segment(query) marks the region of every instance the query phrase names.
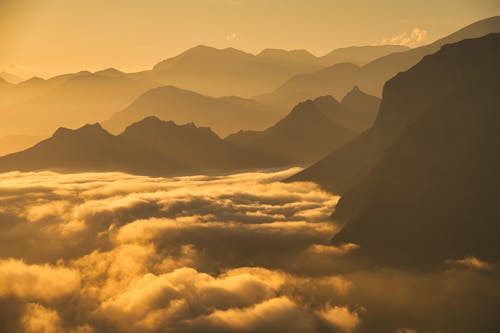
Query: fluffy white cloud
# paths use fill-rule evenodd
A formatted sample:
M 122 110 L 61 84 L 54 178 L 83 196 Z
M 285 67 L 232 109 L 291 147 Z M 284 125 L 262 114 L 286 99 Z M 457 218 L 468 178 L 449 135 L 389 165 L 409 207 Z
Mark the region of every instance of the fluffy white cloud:
M 427 38 L 428 32 L 427 30 L 416 27 L 410 32 L 403 32 L 390 37 L 384 37 L 380 43 L 382 45 L 390 44 L 391 45 L 401 45 L 413 47 L 411 46 L 417 46 L 425 42 Z
M 0 328 L 6 331 L 92 333 L 111 332 L 352 332 L 369 330 L 372 325 L 394 332 L 401 327 L 451 327 L 456 331 L 471 331 L 471 326 L 458 327 L 448 324 L 451 315 L 467 315 L 481 320 L 482 331 L 495 325 L 496 313 L 486 305 L 497 305 L 500 294 L 496 266 L 471 257 L 452 262 L 441 272 L 419 273 L 373 267 L 356 258 L 357 244 L 330 245 L 329 241 L 338 229 L 329 216 L 339 198 L 323 191 L 312 183 L 280 183 L 297 169 L 271 173 L 248 173 L 217 177 L 201 176 L 170 178 L 153 178 L 114 173 L 61 174 L 50 172 L 0 174 L 0 319 Z M 482 312 L 469 313 L 466 303 Z

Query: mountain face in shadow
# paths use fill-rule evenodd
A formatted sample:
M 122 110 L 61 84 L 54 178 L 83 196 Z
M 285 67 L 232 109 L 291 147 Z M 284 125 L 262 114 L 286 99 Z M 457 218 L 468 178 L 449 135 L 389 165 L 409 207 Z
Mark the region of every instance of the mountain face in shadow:
M 356 87 L 354 87 L 342 100 L 340 103 L 331 96 L 322 96 L 315 99 L 314 104 L 329 118 L 331 122 L 339 125 L 355 132 L 359 133 L 367 129 L 372 126 L 376 117 L 381 100 L 376 97 L 365 94 Z
M 338 63 L 343 63 L 347 62 L 362 66 L 376 59 L 395 52 L 400 52 L 409 50 L 409 47 L 398 45 L 378 45 L 374 46 L 355 46 L 336 49 L 325 55 L 320 58 L 321 63 L 328 67 Z
M 309 100 L 299 104 L 284 118 L 271 127 L 263 131 L 241 131 L 227 137 L 226 141 L 249 149 L 253 151 L 262 152 L 275 156 L 281 156 L 293 163 L 310 163 L 316 161 L 333 149 L 347 142 L 355 136 L 355 132 L 334 123 L 330 119 L 318 106 L 314 101 Z
M 119 171 L 137 174 L 145 174 L 155 176 L 163 176 L 178 173 L 192 169 L 141 145 L 132 144 L 108 133 L 97 123 L 93 125 L 86 125 L 76 130 L 60 128 L 49 138 L 24 151 L 0 157 L 0 168 L 1 172 L 16 171 L 51 170 L 65 172 L 110 171 Z
M 54 128 L 62 126 L 76 127 L 86 123 L 108 118 L 114 113 L 121 110 L 130 104 L 137 96 L 160 84 L 150 81 L 130 79 L 123 73 L 114 69 L 108 69 L 96 73 L 82 72 L 55 77 L 48 80 L 38 79 L 33 79 L 14 85 L 0 95 L 6 97 L 5 104 L 9 101 L 10 105 L 4 105 L 1 116 L 0 131 L 5 134 L 33 133 L 38 134 L 48 133 Z
M 124 141 L 146 147 L 162 155 L 169 156 L 185 165 L 192 166 L 199 170 L 207 172 L 229 171 L 268 167 L 281 166 L 286 162 L 275 157 L 256 153 L 242 149 L 221 139 L 208 127 L 197 127 L 192 123 L 184 125 L 177 125 L 172 121 L 163 121 L 155 117 L 148 117 L 127 127 L 125 131 L 118 137 Z
M 150 90 L 142 95 L 124 110 L 117 113 L 104 123 L 104 126 L 114 133 L 118 133 L 131 123 L 149 116 L 156 116 L 162 119 L 170 119 L 178 123 L 194 122 L 202 126 L 206 126 L 211 128 L 220 135 L 225 135 L 241 129 L 263 129 L 279 119 L 280 114 L 273 109 L 256 102 L 236 97 L 229 97 L 215 98 L 201 95 L 197 93 L 170 86 L 166 86 Z
M 443 45 L 460 41 L 464 39 L 481 37 L 487 34 L 500 32 L 500 15 L 476 22 L 454 33 L 431 44 L 406 51 L 396 52 L 378 58 L 361 67 L 351 66 L 349 70 L 342 70 L 336 65 L 322 69 L 312 73 L 295 76 L 270 93 L 259 95 L 256 99 L 270 105 L 294 105 L 302 100 L 314 98 L 321 95 L 331 95 L 337 98 L 342 96 L 354 85 L 371 95 L 380 96 L 384 83 L 399 72 L 407 70 L 420 61 L 423 57 L 439 50 Z
M 444 261 L 474 256 L 487 261 L 497 261 L 500 257 L 498 246 L 500 231 L 500 213 L 498 198 L 500 160 L 497 155 L 500 150 L 500 99 L 498 95 L 500 80 L 500 34 L 492 34 L 481 38 L 468 40 L 445 46 L 434 55 L 426 57 L 414 67 L 387 82 L 379 115 L 373 128 L 326 159 L 332 166 L 330 172 L 339 171 L 335 164 L 341 157 L 358 156 L 351 160 L 351 167 L 359 172 L 368 165 L 373 166 L 358 183 L 345 192 L 334 215 L 335 219 L 346 222 L 345 227 L 334 238 L 334 243 L 354 242 L 361 246 L 361 252 L 377 263 L 423 267 L 442 265 Z M 344 177 L 339 172 L 334 177 Z
M 101 171 L 116 171 L 153 176 L 186 175 L 196 173 L 212 173 L 284 166 L 288 161 L 277 157 L 240 148 L 221 139 L 208 128 L 197 127 L 193 124 L 177 125 L 171 121 L 166 122 L 154 117 L 148 117 L 127 127 L 125 131 L 117 136 L 110 134 L 97 123 L 93 125 L 87 125 L 75 130 L 60 128 L 49 138 L 26 150 L 0 157 L 0 172 L 15 171 L 53 170 L 64 172 Z

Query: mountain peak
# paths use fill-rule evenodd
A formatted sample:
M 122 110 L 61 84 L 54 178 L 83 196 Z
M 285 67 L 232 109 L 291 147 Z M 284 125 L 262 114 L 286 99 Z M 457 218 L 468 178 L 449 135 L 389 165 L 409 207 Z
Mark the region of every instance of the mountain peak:
M 64 127 L 60 127 L 54 132 L 53 137 L 58 137 L 71 134 L 78 135 L 83 135 L 87 136 L 92 135 L 101 135 L 103 134 L 110 135 L 105 129 L 104 130 L 100 124 L 101 123 L 96 123 L 92 124 L 87 124 L 79 128 L 75 129 L 69 129 Z
M 103 76 L 112 77 L 118 77 L 124 75 L 125 73 L 115 68 L 108 68 L 98 71 L 97 70 L 94 74 Z

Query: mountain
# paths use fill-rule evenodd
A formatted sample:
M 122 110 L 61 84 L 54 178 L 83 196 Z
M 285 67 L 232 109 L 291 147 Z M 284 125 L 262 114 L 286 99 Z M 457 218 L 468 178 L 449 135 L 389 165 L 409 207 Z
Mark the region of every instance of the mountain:
M 428 45 L 404 51 L 396 52 L 380 57 L 361 67 L 350 66 L 344 65 L 342 70 L 336 65 L 322 69 L 312 73 L 296 75 L 273 91 L 255 97 L 255 99 L 267 104 L 277 106 L 282 105 L 291 106 L 307 98 L 314 98 L 321 95 L 331 95 L 340 99 L 352 86 L 356 85 L 365 92 L 380 97 L 384 83 L 399 72 L 407 70 L 420 61 L 423 57 L 439 50 L 443 45 L 456 42 L 464 39 L 481 37 L 487 34 L 500 32 L 500 15 L 476 22 L 448 36 Z
M 256 57 L 267 59 L 271 59 L 290 62 L 304 63 L 317 64 L 319 59 L 305 49 L 298 50 L 289 50 L 291 51 L 280 49 L 273 49 L 269 48 L 261 51 Z
M 321 96 L 315 99 L 314 103 L 330 120 L 332 122 L 355 132 L 359 133 L 371 127 L 373 124 L 377 114 L 380 103 L 380 99 L 376 97 L 365 94 L 356 87 L 355 87 L 342 99 L 341 104 L 331 96 Z
M 430 44 L 403 52 L 395 53 L 379 58 L 369 63 L 361 69 L 360 75 L 357 81 L 360 88 L 371 94 L 377 95 L 381 94 L 384 83 L 399 72 L 407 70 L 420 61 L 424 56 L 435 53 L 444 45 L 457 42 L 464 39 L 477 38 L 490 33 L 500 33 L 500 16 L 496 16 L 490 18 L 484 19 L 467 26 L 452 34 L 436 41 Z
M 395 52 L 400 52 L 409 50 L 409 47 L 398 45 L 377 45 L 373 46 L 355 46 L 343 48 L 338 48 L 319 58 L 321 63 L 326 66 L 330 66 L 339 63 L 349 62 L 361 66 L 366 64 L 376 59 Z
M 192 123 L 184 125 L 177 125 L 171 121 L 163 121 L 155 117 L 148 117 L 131 125 L 118 137 L 124 141 L 147 147 L 162 155 L 169 156 L 186 165 L 192 166 L 205 172 L 212 172 L 229 171 L 281 166 L 286 162 L 275 157 L 256 153 L 242 149 L 219 138 L 209 127 L 197 127 Z
M 8 98 L 14 98 L 14 104 L 4 105 L 1 115 L 0 131 L 6 134 L 29 133 L 47 133 L 56 127 L 63 126 L 73 127 L 80 126 L 85 123 L 108 118 L 114 113 L 121 110 L 127 106 L 138 96 L 148 90 L 160 84 L 150 81 L 130 79 L 116 70 L 109 69 L 103 71 L 92 73 L 84 71 L 79 73 L 63 75 L 46 80 L 35 78 L 15 85 L 5 94 Z
M 197 127 L 193 124 L 177 125 L 171 121 L 162 121 L 155 117 L 148 117 L 127 127 L 124 132 L 116 136 L 109 133 L 98 124 L 87 125 L 75 130 L 60 128 L 49 138 L 23 151 L 0 157 L 0 172 L 13 171 L 53 170 L 64 172 L 103 171 L 118 171 L 153 176 L 186 175 L 196 173 L 213 173 L 283 166 L 289 161 L 268 154 L 251 151 L 234 145 L 223 140 L 208 128 Z
M 121 171 L 136 174 L 144 174 L 154 176 L 164 176 L 192 172 L 192 169 L 141 145 L 124 141 L 119 138 L 108 133 L 97 123 L 93 125 L 86 125 L 76 130 L 60 128 L 48 139 L 44 140 L 32 147 L 23 151 L 0 157 L 0 172 L 17 171 L 52 170 L 66 172 Z
M 204 96 L 194 92 L 181 89 L 171 86 L 165 86 L 148 91 L 135 100 L 130 106 L 112 116 L 109 120 L 104 123 L 104 127 L 115 133 L 122 131 L 129 124 L 149 116 L 156 116 L 162 119 L 170 119 L 178 123 L 194 122 L 199 125 L 210 127 L 219 135 L 223 135 L 243 129 L 259 129 L 267 127 L 279 118 L 280 114 L 271 108 L 265 106 L 254 101 L 235 97 L 225 97 L 217 98 Z
M 424 267 L 443 265 L 446 260 L 457 260 L 471 255 L 488 262 L 499 260 L 500 210 L 497 202 L 500 185 L 500 160 L 497 155 L 500 150 L 500 102 L 498 91 L 500 83 L 500 34 L 491 34 L 481 38 L 466 40 L 442 47 L 436 54 L 427 57 L 406 72 L 398 74 L 385 85 L 382 104 L 374 127 L 321 162 L 329 162 L 331 179 L 343 178 L 337 162 L 345 168 L 350 164 L 349 174 L 357 173 L 361 179 L 344 192 L 333 218 L 346 224 L 333 240 L 335 244 L 350 242 L 360 244 L 360 253 L 369 257 L 372 262 L 401 266 Z M 360 171 L 369 167 L 367 172 Z
M 355 133 L 341 126 L 331 122 L 329 118 L 323 113 L 313 101 L 309 100 L 299 104 L 284 118 L 271 127 L 263 131 L 241 131 L 227 137 L 226 141 L 249 149 L 253 151 L 262 152 L 276 156 L 281 156 L 293 163 L 310 163 L 315 161 L 322 157 L 333 149 L 345 143 L 354 137 Z
M 44 138 L 42 136 L 22 135 L 8 135 L 0 138 L 0 156 L 1 156 L 22 150 L 32 146 Z
M 15 84 L 16 84 L 20 82 L 24 80 L 23 79 L 13 74 L 6 72 L 0 72 L 0 78 L 10 83 Z
M 259 95 L 255 97 L 256 100 L 265 104 L 288 109 L 292 107 L 301 101 L 308 99 L 312 99 L 324 95 L 331 95 L 338 99 L 345 95 L 355 84 L 355 79 L 360 67 L 350 63 L 340 63 L 313 73 L 296 75 L 271 93 Z M 340 81 L 339 78 L 346 78 Z
M 167 59 L 154 66 L 152 70 L 133 74 L 136 76 L 161 83 L 165 85 L 173 85 L 185 89 L 197 91 L 205 95 L 214 96 L 234 95 L 247 97 L 259 94 L 272 89 L 294 75 L 300 73 L 316 71 L 323 66 L 312 62 L 302 62 L 296 60 L 253 55 L 233 48 L 219 49 L 201 45 L 184 52 L 172 58 Z

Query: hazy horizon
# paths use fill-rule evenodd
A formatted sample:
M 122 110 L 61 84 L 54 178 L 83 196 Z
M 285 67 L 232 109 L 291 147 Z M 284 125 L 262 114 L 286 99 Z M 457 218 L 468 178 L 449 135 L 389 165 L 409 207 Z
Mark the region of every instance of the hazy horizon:
M 0 56 L 0 72 L 4 71 L 26 78 L 37 76 L 45 78 L 61 74 L 85 70 L 94 71 L 111 67 L 130 72 L 149 69 L 160 61 L 178 54 L 197 45 L 205 45 L 217 48 L 231 47 L 255 54 L 266 48 L 295 49 L 305 49 L 315 55 L 323 55 L 337 48 L 365 45 L 397 44 L 415 47 L 429 43 L 475 21 L 500 14 L 500 5 L 495 0 L 485 0 L 461 3 L 459 7 L 455 1 L 428 2 L 422 1 L 410 5 L 393 0 L 380 4 L 369 1 L 318 1 L 313 5 L 299 1 L 277 1 L 267 0 L 249 1 L 223 0 L 168 2 L 151 0 L 139 2 L 99 1 L 71 1 L 51 0 L 41 3 L 30 0 L 1 0 L 0 5 L 0 46 L 3 50 Z

